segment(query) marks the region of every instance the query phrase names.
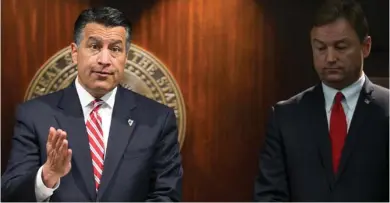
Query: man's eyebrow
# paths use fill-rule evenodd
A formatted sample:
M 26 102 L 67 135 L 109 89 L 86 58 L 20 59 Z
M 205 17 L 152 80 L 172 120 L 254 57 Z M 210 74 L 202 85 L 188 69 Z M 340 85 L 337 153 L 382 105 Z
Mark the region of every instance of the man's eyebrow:
M 325 44 L 325 43 L 315 38 L 312 40 L 312 41 L 316 43 Z
M 122 42 L 122 40 L 111 40 L 110 43 L 113 44 L 119 44 L 117 43 L 121 44 Z
M 334 42 L 336 43 L 334 44 L 342 43 L 346 43 L 347 42 L 347 38 L 343 38 Z
M 347 42 L 347 38 L 345 36 L 344 38 L 334 41 L 333 43 L 337 44 L 338 43 L 346 43 Z M 314 38 L 312 41 L 315 42 L 322 44 L 326 44 L 325 43 L 319 40 Z
M 101 42 L 103 39 L 101 37 L 91 36 L 88 38 L 88 41 L 97 41 Z M 122 42 L 122 40 L 116 39 L 116 40 L 114 39 L 112 40 L 110 40 L 110 44 L 121 44 Z
M 92 41 L 90 40 L 95 41 L 102 41 L 102 38 L 93 36 L 90 36 L 88 39 L 88 41 Z

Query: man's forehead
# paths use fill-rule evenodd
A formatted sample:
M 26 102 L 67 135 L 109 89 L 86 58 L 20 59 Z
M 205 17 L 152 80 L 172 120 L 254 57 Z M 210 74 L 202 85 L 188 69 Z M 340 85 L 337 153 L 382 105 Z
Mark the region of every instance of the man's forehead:
M 100 40 L 122 40 L 124 41 L 126 37 L 126 31 L 124 27 L 120 26 L 113 27 L 109 27 L 96 23 L 89 23 L 85 26 L 84 30 L 84 34 L 87 39 L 92 38 Z
M 313 27 L 311 33 L 312 36 L 327 38 L 341 38 L 350 37 L 355 34 L 354 30 L 347 20 L 340 18 L 340 19 L 322 26 Z

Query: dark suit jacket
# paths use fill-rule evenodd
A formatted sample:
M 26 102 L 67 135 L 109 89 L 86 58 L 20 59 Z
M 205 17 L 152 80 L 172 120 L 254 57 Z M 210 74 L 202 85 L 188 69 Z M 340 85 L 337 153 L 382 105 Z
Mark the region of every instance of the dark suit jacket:
M 60 91 L 31 100 L 19 106 L 17 112 L 11 153 L 7 168 L 2 178 L 2 201 L 36 201 L 35 192 L 35 180 L 38 169 L 46 162 L 46 144 L 50 125 L 64 130 L 68 133 L 69 146 L 73 151 L 71 171 L 60 180 L 60 186 L 51 197 L 49 201 L 84 201 L 181 201 L 182 175 L 182 170 L 180 152 L 178 141 L 178 131 L 173 110 L 161 104 L 119 86 L 117 92 L 113 112 L 103 173 L 99 190 L 96 195 L 93 175 L 93 171 L 88 141 L 82 109 L 74 83 L 72 85 Z M 134 121 L 132 125 L 128 123 L 129 118 Z
M 325 106 L 325 102 L 321 85 L 310 88 L 286 101 L 280 102 L 273 106 L 267 129 L 264 147 L 261 153 L 259 163 L 259 174 L 255 183 L 255 201 L 385 201 L 389 201 L 389 90 L 372 84 L 366 76 L 366 81 L 360 94 L 347 136 L 343 151 L 339 170 L 335 176 L 332 170 L 332 162 L 331 147 Z

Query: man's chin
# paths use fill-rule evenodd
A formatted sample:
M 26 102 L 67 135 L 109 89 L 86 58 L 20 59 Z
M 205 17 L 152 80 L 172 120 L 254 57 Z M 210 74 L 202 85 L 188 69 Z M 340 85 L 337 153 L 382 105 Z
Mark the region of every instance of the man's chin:
M 108 86 L 98 86 L 95 88 L 97 92 L 103 93 L 107 93 L 113 89 L 115 88 L 115 86 L 111 86 L 112 85 Z
M 339 75 L 327 75 L 327 76 L 322 78 L 322 80 L 326 85 L 336 89 L 340 89 L 344 88 L 346 82 L 344 77 Z
M 323 75 L 322 80 L 330 83 L 338 83 L 343 81 L 344 79 L 344 77 L 342 75 L 338 74 L 328 74 L 324 76 Z
M 97 95 L 102 96 L 106 94 L 115 88 L 116 86 L 112 84 L 100 83 L 96 83 L 92 86 L 91 91 L 93 91 L 93 94 Z

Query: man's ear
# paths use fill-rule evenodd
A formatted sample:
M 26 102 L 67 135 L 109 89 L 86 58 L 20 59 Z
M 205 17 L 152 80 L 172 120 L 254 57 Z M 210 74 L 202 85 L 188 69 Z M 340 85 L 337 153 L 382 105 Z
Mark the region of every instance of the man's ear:
M 362 44 L 362 49 L 363 57 L 365 58 L 369 56 L 371 48 L 372 40 L 371 42 L 371 37 L 369 36 L 367 36 L 364 40 Z
M 75 43 L 71 43 L 71 52 L 72 60 L 74 64 L 78 64 L 77 63 L 78 49 L 76 48 L 78 48 L 76 44 Z

